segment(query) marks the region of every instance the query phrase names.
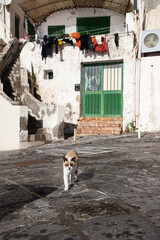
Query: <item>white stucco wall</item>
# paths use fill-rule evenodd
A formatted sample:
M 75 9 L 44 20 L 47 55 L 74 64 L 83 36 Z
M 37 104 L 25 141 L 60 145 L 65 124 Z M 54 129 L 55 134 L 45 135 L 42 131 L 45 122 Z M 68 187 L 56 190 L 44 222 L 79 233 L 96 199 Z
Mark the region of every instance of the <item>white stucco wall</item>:
M 141 124 L 141 130 L 144 131 L 160 131 L 160 66 L 160 58 L 159 56 L 157 57 L 148 57 L 142 58 L 141 69 L 141 73 L 140 94 L 140 104 Z
M 38 29 L 41 37 L 47 33 L 48 25 L 66 25 L 66 33 L 71 33 L 76 31 L 76 17 L 101 16 L 111 16 L 111 33 L 119 32 L 119 46 L 118 50 L 115 44 L 114 34 L 108 34 L 108 43 L 110 56 L 106 53 L 100 53 L 88 51 L 80 51 L 76 44 L 74 39 L 72 39 L 76 45 L 64 44 L 62 46 L 63 61 L 61 61 L 60 52 L 60 46 L 59 49 L 59 53 L 56 55 L 53 48 L 53 57 L 47 57 L 47 59 L 42 61 L 41 52 L 41 46 L 37 44 L 27 43 L 24 47 L 21 53 L 21 65 L 31 71 L 31 62 L 33 65 L 35 75 L 36 74 L 39 87 L 39 92 L 42 98 L 42 102 L 64 106 L 65 111 L 64 116 L 65 122 L 76 124 L 80 114 L 80 92 L 76 92 L 74 89 L 76 84 L 81 83 L 82 73 L 82 66 L 86 63 L 98 63 L 100 62 L 105 63 L 117 61 L 120 61 L 124 63 L 123 90 L 124 97 L 123 102 L 124 103 L 123 110 L 123 116 L 124 118 L 123 127 L 134 119 L 134 101 L 135 94 L 134 83 L 134 78 L 135 70 L 134 65 L 135 61 L 133 48 L 134 44 L 134 34 L 132 33 L 126 34 L 124 27 L 124 21 L 125 17 L 121 14 L 110 11 L 100 9 L 96 9 L 95 15 L 93 15 L 95 9 L 78 9 L 75 15 L 72 15 L 70 10 L 61 11 L 51 15 L 47 19 Z M 53 70 L 53 79 L 47 80 L 44 79 L 44 70 Z
M 20 108 L 19 106 L 15 106 L 13 105 L 2 96 L 0 94 L 0 151 L 11 150 L 15 149 L 19 149 L 20 145 L 20 139 L 19 135 L 20 127 Z
M 76 10 L 77 9 L 72 10 L 72 9 L 69 10 L 59 11 L 49 16 L 46 20 L 46 21 L 41 24 L 39 28 L 38 26 L 38 30 L 40 37 L 43 37 L 44 35 L 48 35 L 48 27 L 46 26 L 57 25 L 65 25 L 65 33 L 72 33 L 77 31 L 76 28 L 76 19 L 79 17 L 89 17 L 106 16 L 110 16 L 110 24 L 111 28 L 110 29 L 110 33 L 120 32 L 124 32 L 125 31 L 124 24 L 125 20 L 125 16 L 122 14 L 120 14 L 110 10 L 95 8 L 79 8 Z

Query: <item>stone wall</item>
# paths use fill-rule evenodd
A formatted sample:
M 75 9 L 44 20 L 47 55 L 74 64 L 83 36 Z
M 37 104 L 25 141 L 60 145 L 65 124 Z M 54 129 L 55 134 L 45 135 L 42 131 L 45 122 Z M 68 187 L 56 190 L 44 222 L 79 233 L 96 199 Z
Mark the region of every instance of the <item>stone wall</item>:
M 13 59 L 15 55 L 18 50 L 19 46 L 18 40 L 15 38 L 11 40 L 10 40 L 6 46 L 5 46 L 0 54 L 0 77 L 2 76 L 6 68 L 11 62 Z

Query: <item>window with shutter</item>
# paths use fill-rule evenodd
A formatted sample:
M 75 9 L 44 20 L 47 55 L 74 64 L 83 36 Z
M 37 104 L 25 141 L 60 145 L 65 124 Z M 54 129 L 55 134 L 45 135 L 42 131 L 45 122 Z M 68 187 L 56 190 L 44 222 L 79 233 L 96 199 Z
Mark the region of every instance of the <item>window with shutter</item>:
M 56 26 L 48 26 L 48 36 L 52 37 L 56 37 L 60 36 L 60 35 L 65 33 L 65 25 L 58 25 Z
M 91 34 L 92 35 L 105 34 L 110 32 L 110 17 L 108 16 L 106 17 L 95 17 L 81 18 L 77 18 L 77 32 L 80 32 L 81 35 Z

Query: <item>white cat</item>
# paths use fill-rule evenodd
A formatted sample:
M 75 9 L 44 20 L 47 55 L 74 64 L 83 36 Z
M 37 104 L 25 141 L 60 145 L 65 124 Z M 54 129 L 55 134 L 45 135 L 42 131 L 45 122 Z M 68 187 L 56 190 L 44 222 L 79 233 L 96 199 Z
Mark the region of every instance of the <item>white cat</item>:
M 74 184 L 74 180 L 77 179 L 78 170 L 79 164 L 78 154 L 74 150 L 70 150 L 66 155 L 67 156 L 63 157 L 64 162 L 63 163 L 63 173 L 64 185 L 64 189 L 66 192 L 69 188 L 69 185 L 73 186 L 72 185 Z

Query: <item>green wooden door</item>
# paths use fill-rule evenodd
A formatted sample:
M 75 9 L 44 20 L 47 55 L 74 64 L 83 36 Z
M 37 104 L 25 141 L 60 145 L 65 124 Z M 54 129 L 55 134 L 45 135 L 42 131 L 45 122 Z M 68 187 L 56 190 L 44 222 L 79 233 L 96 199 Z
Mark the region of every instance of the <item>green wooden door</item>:
M 86 117 L 122 117 L 123 111 L 123 63 L 112 63 L 114 64 L 109 64 L 99 65 L 101 64 L 93 65 L 85 65 L 83 68 L 83 116 Z

